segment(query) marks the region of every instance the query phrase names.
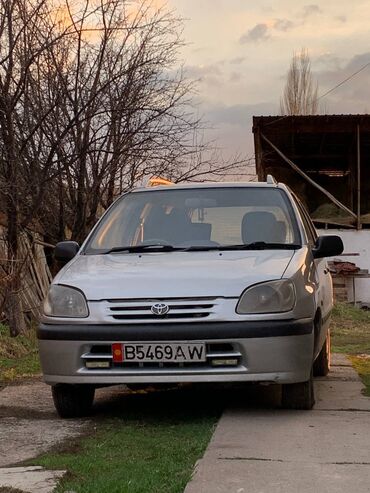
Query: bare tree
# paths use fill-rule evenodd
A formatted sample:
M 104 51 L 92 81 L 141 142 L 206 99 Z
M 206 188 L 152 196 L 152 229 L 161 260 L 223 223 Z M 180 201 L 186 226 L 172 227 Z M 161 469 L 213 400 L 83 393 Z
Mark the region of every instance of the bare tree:
M 223 162 L 217 160 L 209 145 L 199 138 L 203 125 L 192 103 L 194 84 L 185 78 L 182 69 L 175 69 L 179 65 L 178 54 L 181 45 L 182 22 L 174 13 L 164 9 L 154 10 L 146 0 L 132 4 L 126 0 L 106 0 L 96 6 L 87 1 L 72 5 L 66 0 L 68 16 L 66 22 L 74 27 L 74 32 L 57 45 L 50 48 L 56 73 L 54 89 L 63 101 L 55 110 L 48 132 L 50 144 L 58 154 L 59 177 L 57 194 L 51 192 L 51 197 L 60 196 L 59 204 L 58 239 L 68 231 L 71 238 L 82 241 L 102 210 L 109 206 L 117 196 L 154 175 L 163 175 L 175 181 L 224 175 L 231 170 L 241 169 L 245 163 L 240 159 Z M 41 219 L 47 223 L 50 217 Z M 95 16 L 90 15 L 93 7 Z
M 5 211 L 7 227 L 7 261 L 2 267 L 2 281 L 6 295 L 4 308 L 13 336 L 24 329 L 19 294 L 22 288 L 22 268 L 24 261 L 19 249 L 20 233 L 31 224 L 41 226 L 52 243 L 67 236 L 81 242 L 100 214 L 119 194 L 154 175 L 163 175 L 175 181 L 201 180 L 208 176 L 222 177 L 231 172 L 240 173 L 245 164 L 245 160 L 218 161 L 214 151 L 199 137 L 204 126 L 192 103 L 194 84 L 184 76 L 178 56 L 182 41 L 182 22 L 174 13 L 164 9 L 154 9 L 150 1 L 106 0 L 0 0 L 0 209 Z
M 318 83 L 314 83 L 311 71 L 311 65 L 310 58 L 306 49 L 302 49 L 299 53 L 294 53 L 288 73 L 284 92 L 280 102 L 280 111 L 282 115 L 305 115 L 316 114 L 318 109 Z
M 2 277 L 7 279 L 5 304 L 5 308 L 12 335 L 16 335 L 25 328 L 20 305 L 19 292 L 21 288 L 21 271 L 24 260 L 19 257 L 19 238 L 25 214 L 29 222 L 33 216 L 29 200 L 31 189 L 33 194 L 37 195 L 45 180 L 49 179 L 52 166 L 51 160 L 41 164 L 38 160 L 38 153 L 43 141 L 42 123 L 49 111 L 40 100 L 42 84 L 40 79 L 43 62 L 42 57 L 46 50 L 56 40 L 53 31 L 55 24 L 52 20 L 52 7 L 44 0 L 0 0 L 0 190 L 0 203 L 5 213 L 7 229 L 6 238 L 7 264 L 2 266 Z M 32 91 L 31 87 L 36 87 L 36 91 Z

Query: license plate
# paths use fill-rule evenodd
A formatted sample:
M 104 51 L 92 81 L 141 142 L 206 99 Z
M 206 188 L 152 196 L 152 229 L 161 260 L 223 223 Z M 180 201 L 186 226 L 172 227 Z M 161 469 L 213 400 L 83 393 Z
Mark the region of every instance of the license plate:
M 206 361 L 206 356 L 205 343 L 163 343 L 159 344 L 147 343 L 122 343 L 122 362 L 141 362 L 145 363 L 152 362 L 159 362 L 163 363 L 168 362 L 201 362 Z

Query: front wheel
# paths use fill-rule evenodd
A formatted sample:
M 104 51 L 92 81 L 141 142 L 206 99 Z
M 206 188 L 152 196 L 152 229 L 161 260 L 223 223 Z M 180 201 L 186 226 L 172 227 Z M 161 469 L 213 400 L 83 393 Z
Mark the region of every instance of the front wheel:
M 88 416 L 91 412 L 95 391 L 95 387 L 88 385 L 79 385 L 60 384 L 52 386 L 52 393 L 54 404 L 59 416 L 62 418 L 78 418 Z
M 296 383 L 292 384 L 283 384 L 282 389 L 282 407 L 288 409 L 304 410 L 308 410 L 312 409 L 315 403 L 314 393 L 313 376 L 313 372 L 312 369 L 309 380 L 305 382 Z

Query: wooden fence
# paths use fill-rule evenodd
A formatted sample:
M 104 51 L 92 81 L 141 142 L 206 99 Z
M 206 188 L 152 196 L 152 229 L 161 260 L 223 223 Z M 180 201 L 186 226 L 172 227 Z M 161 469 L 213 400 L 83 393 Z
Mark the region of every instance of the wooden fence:
M 21 281 L 20 297 L 24 314 L 27 319 L 38 319 L 40 315 L 43 300 L 46 295 L 48 287 L 51 281 L 51 276 L 46 259 L 42 239 L 38 233 L 28 232 L 23 232 L 19 239 L 19 258 L 13 266 L 7 258 L 4 237 L 5 231 L 5 227 L 0 225 L 0 322 L 4 315 L 1 311 L 7 291 L 7 287 L 12 275 L 16 274 L 20 275 Z

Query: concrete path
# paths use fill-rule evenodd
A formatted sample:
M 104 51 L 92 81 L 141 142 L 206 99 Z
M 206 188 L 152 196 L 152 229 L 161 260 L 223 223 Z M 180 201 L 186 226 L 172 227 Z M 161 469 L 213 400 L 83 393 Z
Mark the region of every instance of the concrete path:
M 37 466 L 30 466 L 27 467 L 0 468 L 0 485 L 4 488 L 14 489 L 18 491 L 22 491 L 26 493 L 52 493 L 57 485 L 59 479 L 62 478 L 66 471 L 49 471 Z
M 333 367 L 329 377 L 315 380 L 316 402 L 314 411 L 289 411 L 278 409 L 265 409 L 253 410 L 235 403 L 224 413 L 204 457 L 198 462 L 193 479 L 185 489 L 186 493 L 370 493 L 370 399 L 361 395 L 362 384 L 346 357 L 335 355 Z

